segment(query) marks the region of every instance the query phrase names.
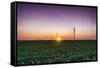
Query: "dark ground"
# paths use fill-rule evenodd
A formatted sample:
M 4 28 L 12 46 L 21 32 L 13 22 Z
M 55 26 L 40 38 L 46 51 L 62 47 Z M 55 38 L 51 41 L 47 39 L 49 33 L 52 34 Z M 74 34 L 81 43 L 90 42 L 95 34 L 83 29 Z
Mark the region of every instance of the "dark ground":
M 41 40 L 43 41 L 17 41 L 17 64 L 39 64 L 52 63 L 67 62 L 76 62 L 85 61 L 89 61 L 96 60 L 96 40 L 74 40 L 76 41 L 66 40 L 58 42 L 54 40 L 50 41 L 52 40 L 46 40 L 48 41 L 44 40 L 45 41 Z

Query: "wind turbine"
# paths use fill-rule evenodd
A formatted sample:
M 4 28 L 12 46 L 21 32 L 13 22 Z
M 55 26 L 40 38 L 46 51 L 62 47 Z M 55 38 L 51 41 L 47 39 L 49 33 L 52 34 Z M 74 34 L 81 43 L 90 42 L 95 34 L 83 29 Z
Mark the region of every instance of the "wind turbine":
M 75 26 L 73 29 L 74 35 L 74 39 L 75 41 L 75 37 L 76 31 Z

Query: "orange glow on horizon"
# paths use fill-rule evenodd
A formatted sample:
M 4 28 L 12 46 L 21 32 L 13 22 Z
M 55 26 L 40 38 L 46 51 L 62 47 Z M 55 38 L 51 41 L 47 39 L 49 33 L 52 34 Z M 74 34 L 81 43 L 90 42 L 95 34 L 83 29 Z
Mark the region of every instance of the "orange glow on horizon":
M 17 32 L 17 40 L 55 40 L 59 41 L 64 40 L 73 40 L 73 34 L 71 33 L 66 33 L 60 34 L 59 32 L 59 36 L 56 36 L 54 32 L 54 34 L 52 33 L 40 33 L 36 34 L 38 33 L 25 32 Z M 80 33 L 81 34 L 76 34 L 76 40 L 79 39 L 89 39 L 87 38 L 92 39 L 96 39 L 96 34 L 94 33 L 88 33 L 84 34 Z
M 61 40 L 61 38 L 59 37 L 57 37 L 56 41 L 60 42 Z

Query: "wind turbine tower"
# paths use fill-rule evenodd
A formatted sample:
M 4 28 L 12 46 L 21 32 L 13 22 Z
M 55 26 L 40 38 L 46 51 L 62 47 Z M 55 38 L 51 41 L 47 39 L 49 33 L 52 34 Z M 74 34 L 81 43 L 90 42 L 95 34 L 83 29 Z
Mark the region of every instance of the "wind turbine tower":
M 75 39 L 75 35 L 76 31 L 75 27 L 73 28 L 74 34 L 74 41 Z

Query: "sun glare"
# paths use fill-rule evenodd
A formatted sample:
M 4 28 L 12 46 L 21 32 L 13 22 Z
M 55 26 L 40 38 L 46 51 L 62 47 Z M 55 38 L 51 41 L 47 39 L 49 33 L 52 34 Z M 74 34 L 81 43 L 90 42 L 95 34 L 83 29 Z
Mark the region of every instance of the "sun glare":
M 56 39 L 59 43 L 61 40 L 61 38 L 59 37 Z

